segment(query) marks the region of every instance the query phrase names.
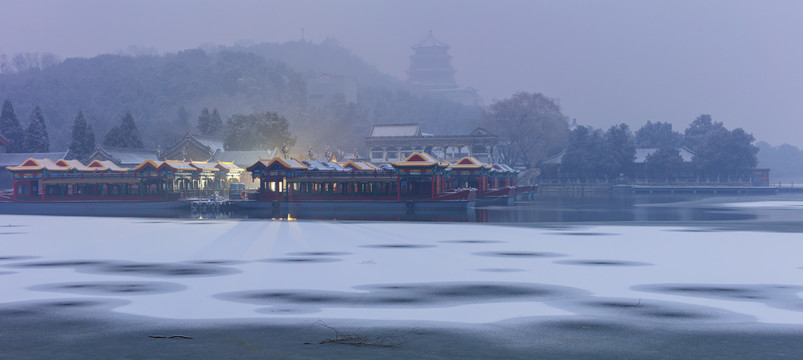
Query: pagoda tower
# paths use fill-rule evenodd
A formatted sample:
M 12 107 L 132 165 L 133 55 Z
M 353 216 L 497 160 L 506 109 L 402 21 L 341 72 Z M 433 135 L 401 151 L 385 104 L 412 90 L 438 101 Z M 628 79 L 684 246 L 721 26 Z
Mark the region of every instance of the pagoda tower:
M 458 86 L 455 80 L 455 71 L 452 66 L 451 61 L 452 56 L 448 54 L 450 46 L 434 38 L 431 30 L 427 37 L 422 41 L 412 47 L 414 54 L 410 56 L 410 67 L 407 72 L 408 76 L 408 82 L 414 85 L 420 86 L 428 90 L 437 90 L 456 89 Z

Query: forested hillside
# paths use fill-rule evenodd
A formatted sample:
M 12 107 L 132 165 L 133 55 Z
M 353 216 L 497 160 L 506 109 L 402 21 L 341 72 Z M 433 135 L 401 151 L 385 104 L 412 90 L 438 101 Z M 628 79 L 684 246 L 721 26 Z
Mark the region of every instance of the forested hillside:
M 308 146 L 349 148 L 361 147 L 373 123 L 420 122 L 425 131 L 440 133 L 468 133 L 482 118 L 482 109 L 424 97 L 410 92 L 400 80 L 384 74 L 332 40 L 328 40 L 322 44 L 303 42 L 227 47 L 208 47 L 155 56 L 103 55 L 88 59 L 70 58 L 45 68 L 0 74 L 0 99 L 11 101 L 23 127 L 27 127 L 31 113 L 37 105 L 41 107 L 49 135 L 51 149 L 67 149 L 74 118 L 80 110 L 100 140 L 129 112 L 136 123 L 146 149 L 169 145 L 189 129 L 195 127 L 202 108 L 217 109 L 224 121 L 236 114 L 250 114 L 268 111 L 278 113 L 289 121 L 291 133 L 297 138 L 296 146 L 305 150 Z M 357 80 L 358 94 L 356 103 L 335 102 L 320 108 L 307 107 L 307 81 L 323 73 L 342 75 Z

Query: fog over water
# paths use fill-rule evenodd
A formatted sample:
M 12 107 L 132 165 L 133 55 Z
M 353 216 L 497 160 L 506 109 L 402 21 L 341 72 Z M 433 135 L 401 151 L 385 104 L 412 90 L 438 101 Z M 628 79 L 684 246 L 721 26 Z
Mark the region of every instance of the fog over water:
M 476 88 L 487 104 L 519 91 L 538 92 L 560 99 L 564 113 L 581 124 L 604 128 L 623 121 L 636 130 L 648 120 L 672 122 L 677 130 L 683 130 L 699 114 L 708 113 L 729 128 L 741 127 L 775 146 L 785 143 L 803 147 L 797 134 L 803 131 L 803 87 L 803 45 L 800 1 L 502 1 L 309 1 L 118 1 L 0 0 L 5 16 L 0 25 L 0 33 L 6 34 L 0 44 L 0 52 L 10 55 L 20 52 L 49 51 L 65 57 L 89 57 L 102 53 L 128 51 L 129 47 L 152 48 L 161 54 L 212 43 L 228 45 L 239 42 L 283 42 L 304 39 L 318 44 L 330 36 L 382 71 L 405 79 L 412 45 L 422 40 L 431 29 L 437 38 L 450 46 L 458 84 Z

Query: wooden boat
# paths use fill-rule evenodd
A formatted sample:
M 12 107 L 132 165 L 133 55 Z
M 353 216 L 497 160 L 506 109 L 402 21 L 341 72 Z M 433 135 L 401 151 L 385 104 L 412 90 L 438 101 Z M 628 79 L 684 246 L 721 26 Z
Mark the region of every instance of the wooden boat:
M 380 167 L 364 161 L 349 161 L 344 163 L 276 158 L 260 161 L 246 168 L 260 183 L 258 190 L 250 201 L 234 202 L 235 206 L 242 208 L 274 208 L 291 209 L 305 208 L 334 209 L 353 208 L 357 209 L 378 208 L 413 209 L 467 209 L 473 207 L 477 192 L 475 188 L 453 188 L 450 181 L 449 164 L 440 162 L 427 154 L 413 153 L 406 160 Z
M 134 169 L 119 167 L 109 161 L 93 161 L 87 166 L 76 160 L 28 159 L 19 166 L 6 168 L 13 174 L 13 189 L 0 203 L 0 213 L 23 214 L 116 216 L 173 216 L 176 211 L 190 211 L 191 200 L 206 197 L 217 192 L 242 172 L 241 168 L 232 167 L 234 164 L 211 164 L 192 162 L 146 160 Z
M 262 159 L 246 168 L 259 183 L 256 191 L 241 189 L 239 195 L 241 201 L 230 202 L 235 209 L 289 210 L 308 209 L 334 210 L 347 209 L 404 209 L 408 211 L 469 209 L 476 205 L 510 205 L 518 197 L 525 199 L 532 196 L 536 188 L 516 185 L 517 171 L 507 166 L 483 164 L 473 157 L 466 157 L 452 164 L 439 161 L 426 153 L 413 153 L 403 161 L 378 166 L 364 161 L 304 161 L 284 158 Z M 212 194 L 231 194 L 232 184 L 243 170 L 231 164 L 168 160 L 162 161 L 146 160 L 133 169 L 119 167 L 108 161 L 94 161 L 88 165 L 72 160 L 29 159 L 19 166 L 7 168 L 14 174 L 14 186 L 11 201 L 3 202 L 0 211 L 6 212 L 58 214 L 73 211 L 79 214 L 145 214 L 158 210 L 191 209 L 192 200 L 207 198 Z

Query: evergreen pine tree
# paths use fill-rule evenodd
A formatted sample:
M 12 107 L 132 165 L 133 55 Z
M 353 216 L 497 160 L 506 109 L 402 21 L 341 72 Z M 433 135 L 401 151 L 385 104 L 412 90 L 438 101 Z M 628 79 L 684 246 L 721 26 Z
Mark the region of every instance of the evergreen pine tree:
M 87 151 L 87 156 L 91 154 L 96 148 L 96 139 L 94 131 L 92 124 L 88 124 L 87 126 L 86 139 L 85 143 Z
M 31 115 L 31 122 L 25 134 L 25 138 L 24 143 L 26 152 L 49 152 L 49 140 L 45 123 L 45 120 L 42 114 L 41 108 L 37 105 Z
M 191 128 L 190 120 L 190 115 L 184 106 L 180 106 L 177 113 L 176 125 L 180 131 L 184 131 Z
M 9 142 L 9 147 L 8 152 L 13 153 L 20 152 L 24 152 L 24 131 L 16 116 L 12 105 L 9 100 L 5 100 L 2 106 L 2 110 L 0 114 L 0 132 L 5 139 Z
M 208 108 L 204 107 L 201 112 L 198 118 L 198 128 L 201 134 L 205 135 L 209 134 L 210 129 L 211 117 L 210 113 Z
M 105 134 L 103 140 L 102 144 L 105 146 L 114 147 L 122 147 L 120 139 L 120 126 L 114 126 Z
M 69 148 L 70 152 L 77 158 L 83 160 L 95 149 L 95 143 L 94 132 L 91 126 L 87 124 L 87 123 L 81 110 L 80 109 L 74 121 L 72 132 L 72 139 Z
M 133 118 L 134 117 L 127 111 L 121 120 L 121 124 L 112 128 L 105 136 L 104 139 L 103 144 L 111 147 L 130 148 L 142 148 L 143 144 Z
M 212 112 L 208 128 L 208 134 L 213 135 L 220 135 L 224 127 L 222 120 L 218 111 L 215 107 Z
M 128 111 L 122 119 L 121 128 L 121 133 L 125 139 L 126 147 L 131 148 L 143 148 L 143 144 L 133 118 L 129 111 Z

